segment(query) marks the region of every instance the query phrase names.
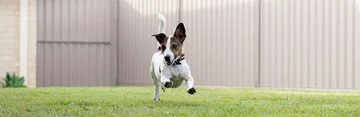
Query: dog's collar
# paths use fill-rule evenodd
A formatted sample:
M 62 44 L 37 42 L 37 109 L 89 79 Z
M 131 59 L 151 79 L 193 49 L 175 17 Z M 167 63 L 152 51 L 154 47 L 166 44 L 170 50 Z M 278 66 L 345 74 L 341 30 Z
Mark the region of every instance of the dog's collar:
M 185 59 L 185 56 L 184 58 L 185 54 L 183 52 L 180 56 L 176 57 L 176 58 L 172 63 L 172 65 L 181 65 L 181 61 Z

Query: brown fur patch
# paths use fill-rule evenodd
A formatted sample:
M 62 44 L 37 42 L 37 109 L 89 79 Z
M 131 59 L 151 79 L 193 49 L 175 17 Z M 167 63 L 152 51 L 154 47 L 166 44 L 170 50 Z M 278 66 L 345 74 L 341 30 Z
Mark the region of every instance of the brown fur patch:
M 165 51 L 166 47 L 166 43 L 168 39 L 168 37 L 164 38 L 162 42 L 158 44 L 160 44 L 160 51 L 163 53 Z
M 155 34 L 151 36 L 157 37 L 156 38 L 160 45 L 158 48 L 158 51 L 161 51 L 163 53 L 165 51 L 166 47 L 166 43 L 169 37 L 167 36 L 163 33 L 158 33 L 160 34 Z
M 182 43 L 180 39 L 175 37 L 171 37 L 171 40 L 170 45 L 171 49 L 174 54 L 175 57 L 180 56 L 182 53 Z

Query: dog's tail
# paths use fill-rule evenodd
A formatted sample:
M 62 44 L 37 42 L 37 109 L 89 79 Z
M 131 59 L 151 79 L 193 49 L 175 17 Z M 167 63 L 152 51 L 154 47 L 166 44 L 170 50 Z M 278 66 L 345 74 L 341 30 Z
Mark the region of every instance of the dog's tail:
M 159 25 L 159 33 L 165 33 L 166 21 L 166 19 L 164 15 L 160 14 L 158 15 Z

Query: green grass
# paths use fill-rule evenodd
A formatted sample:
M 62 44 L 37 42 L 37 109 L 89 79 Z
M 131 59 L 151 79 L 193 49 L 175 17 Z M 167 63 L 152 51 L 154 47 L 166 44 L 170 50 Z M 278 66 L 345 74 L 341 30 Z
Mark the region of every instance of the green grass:
M 360 116 L 360 92 L 330 92 L 308 91 L 275 90 L 259 89 L 223 88 L 198 88 L 196 95 L 187 94 L 185 88 L 169 89 L 164 93 L 162 93 L 160 102 L 152 101 L 153 87 L 118 87 L 116 88 L 47 88 L 25 89 L 14 89 L 0 88 L 0 117 L 10 117 L 14 116 L 25 117 L 32 116 L 36 117 L 65 116 L 116 116 L 120 117 L 137 116 L 139 117 L 152 116 L 214 116 L 218 117 L 227 116 L 302 116 L 307 117 L 312 116 L 316 117 L 325 116 Z

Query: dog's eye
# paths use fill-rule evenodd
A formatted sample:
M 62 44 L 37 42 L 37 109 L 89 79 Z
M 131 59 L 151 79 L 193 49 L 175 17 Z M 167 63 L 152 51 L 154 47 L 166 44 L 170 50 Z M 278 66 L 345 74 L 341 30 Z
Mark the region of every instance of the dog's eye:
M 164 46 L 163 44 L 161 47 L 161 51 L 162 49 L 164 51 L 166 48 L 165 44 Z
M 176 44 L 172 44 L 172 48 L 177 48 L 177 45 Z

